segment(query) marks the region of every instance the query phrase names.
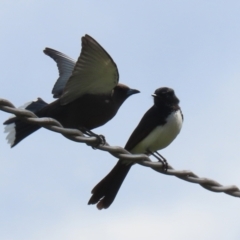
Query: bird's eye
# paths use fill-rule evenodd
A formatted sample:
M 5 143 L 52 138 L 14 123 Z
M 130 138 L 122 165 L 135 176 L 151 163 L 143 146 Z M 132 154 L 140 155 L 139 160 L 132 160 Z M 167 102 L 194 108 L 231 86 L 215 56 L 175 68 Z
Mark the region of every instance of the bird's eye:
M 173 91 L 168 91 L 163 94 L 167 97 L 169 97 L 173 96 Z

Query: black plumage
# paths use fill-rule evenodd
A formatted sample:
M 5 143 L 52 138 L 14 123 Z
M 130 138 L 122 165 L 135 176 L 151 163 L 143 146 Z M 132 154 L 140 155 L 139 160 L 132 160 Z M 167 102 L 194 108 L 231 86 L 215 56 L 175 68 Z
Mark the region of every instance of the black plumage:
M 52 92 L 55 98 L 60 98 L 49 104 L 46 103 L 40 98 L 28 104 L 26 109 L 33 111 L 39 117 L 51 117 L 59 121 L 65 128 L 76 128 L 82 130 L 86 129 L 90 130 L 103 125 L 115 116 L 120 107 L 127 98 L 133 94 L 139 93 L 139 90 L 131 89 L 126 85 L 118 83 L 119 76 L 117 67 L 110 55 L 89 35 L 85 35 L 82 39 L 82 48 L 80 56 L 76 62 L 64 54 L 49 48 L 45 48 L 44 53 L 56 60 L 59 70 L 59 77 L 53 88 Z M 3 122 L 7 125 L 6 130 L 9 133 L 7 137 L 12 147 L 29 135 L 40 128 L 39 126 L 26 123 L 15 117 Z
M 180 131 L 183 120 L 183 116 L 179 105 L 179 100 L 172 89 L 164 87 L 157 89 L 153 95 L 154 99 L 154 104 L 144 115 L 136 128 L 131 135 L 125 146 L 125 149 L 132 153 L 138 154 L 140 153 L 144 153 L 148 155 L 166 147 L 173 141 Z M 114 167 L 105 178 L 104 178 L 93 188 L 91 197 L 88 204 L 97 204 L 98 209 L 108 208 L 114 200 L 128 172 L 133 164 L 129 162 L 120 159 Z

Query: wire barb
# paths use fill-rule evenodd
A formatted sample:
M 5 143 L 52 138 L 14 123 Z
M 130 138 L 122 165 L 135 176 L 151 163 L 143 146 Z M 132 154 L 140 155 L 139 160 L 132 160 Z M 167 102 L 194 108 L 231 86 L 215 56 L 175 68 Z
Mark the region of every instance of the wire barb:
M 238 187 L 233 185 L 231 186 L 224 186 L 215 181 L 211 179 L 198 177 L 196 174 L 191 171 L 185 170 L 175 170 L 169 163 L 167 171 L 164 171 L 162 162 L 153 162 L 147 155 L 143 154 L 132 154 L 123 148 L 118 146 L 110 146 L 106 141 L 99 144 L 99 138 L 94 134 L 87 136 L 81 131 L 77 129 L 64 128 L 57 120 L 50 118 L 45 117 L 41 118 L 37 117 L 33 112 L 23 109 L 16 108 L 11 102 L 5 99 L 0 99 L 0 110 L 10 113 L 14 114 L 22 120 L 31 124 L 36 124 L 47 129 L 61 134 L 72 141 L 84 143 L 96 149 L 109 152 L 110 154 L 119 159 L 119 158 L 127 160 L 132 162 L 137 163 L 143 166 L 152 168 L 154 170 L 165 175 L 174 176 L 178 178 L 192 183 L 196 183 L 208 190 L 214 192 L 222 192 L 231 196 L 240 197 L 240 191 Z

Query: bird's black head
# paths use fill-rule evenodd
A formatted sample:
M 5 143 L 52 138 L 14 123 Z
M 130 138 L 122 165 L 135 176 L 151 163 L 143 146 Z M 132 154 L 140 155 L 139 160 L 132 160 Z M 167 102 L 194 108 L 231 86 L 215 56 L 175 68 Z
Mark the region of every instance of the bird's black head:
M 154 97 L 154 102 L 157 106 L 158 104 L 165 105 L 174 105 L 179 103 L 179 100 L 176 96 L 173 89 L 165 87 L 163 87 L 155 90 L 154 94 L 151 95 Z
M 130 96 L 137 93 L 139 93 L 141 92 L 135 89 L 132 89 L 127 86 L 123 84 L 119 84 L 114 88 L 113 93 L 113 97 L 115 101 L 119 102 L 119 104 L 121 104 Z

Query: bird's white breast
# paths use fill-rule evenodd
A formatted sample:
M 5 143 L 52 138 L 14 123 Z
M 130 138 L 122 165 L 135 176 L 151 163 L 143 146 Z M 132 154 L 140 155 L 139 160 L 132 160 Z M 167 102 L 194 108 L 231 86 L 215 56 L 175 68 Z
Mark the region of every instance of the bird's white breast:
M 166 120 L 166 124 L 159 126 L 152 130 L 152 132 L 133 148 L 131 152 L 134 153 L 143 153 L 147 151 L 151 151 L 153 152 L 164 148 L 168 146 L 176 137 L 179 133 L 181 129 L 183 121 L 181 112 L 182 111 L 178 110 L 169 115 Z

